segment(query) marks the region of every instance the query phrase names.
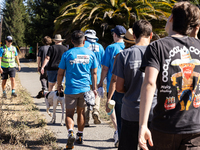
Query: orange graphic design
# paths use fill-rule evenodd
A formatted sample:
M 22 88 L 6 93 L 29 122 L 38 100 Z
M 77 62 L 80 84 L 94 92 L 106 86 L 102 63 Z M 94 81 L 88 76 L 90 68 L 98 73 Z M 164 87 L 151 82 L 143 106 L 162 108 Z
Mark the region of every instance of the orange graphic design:
M 199 83 L 200 77 L 200 73 L 196 72 L 194 72 L 194 69 L 196 65 L 200 65 L 200 61 L 197 59 L 193 59 L 191 58 L 189 50 L 185 47 L 180 51 L 181 59 L 177 59 L 173 61 L 172 61 L 171 65 L 174 66 L 179 66 L 179 67 L 181 70 L 181 72 L 176 73 L 172 75 L 171 79 L 173 87 L 174 86 L 176 86 L 176 90 L 177 88 L 179 102 L 181 106 L 181 110 L 179 111 L 188 110 L 193 100 L 193 106 L 196 108 L 200 106 L 199 98 L 195 95 L 197 87 Z M 179 84 L 178 86 L 176 80 L 178 77 L 182 77 L 182 87 L 180 90 Z M 185 106 L 185 103 L 183 99 L 184 96 L 188 97 L 188 99 Z M 198 78 L 197 83 L 194 83 L 194 77 L 196 77 Z M 196 85 L 194 88 L 194 84 Z

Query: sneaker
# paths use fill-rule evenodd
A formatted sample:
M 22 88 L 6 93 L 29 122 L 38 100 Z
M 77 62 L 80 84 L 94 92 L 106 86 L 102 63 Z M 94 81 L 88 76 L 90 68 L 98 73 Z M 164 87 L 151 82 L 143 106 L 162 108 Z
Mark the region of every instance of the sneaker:
M 93 111 L 92 116 L 94 120 L 94 124 L 101 124 L 101 120 L 99 119 L 99 115 L 98 111 Z
M 66 144 L 66 149 L 70 149 L 69 150 L 74 148 L 74 143 L 75 139 L 74 132 L 73 131 L 69 131 L 68 135 L 67 146 Z
M 17 97 L 17 94 L 16 93 L 12 93 L 11 96 L 13 97 Z
M 7 94 L 5 93 L 4 92 L 2 98 L 8 99 L 7 98 Z
M 78 144 L 82 144 L 83 142 L 83 133 L 77 133 L 76 136 L 76 143 Z
M 39 91 L 37 96 L 36 97 L 36 98 L 40 98 L 44 97 L 44 91 L 42 90 L 40 91 Z
M 85 127 L 89 127 L 89 125 L 90 127 L 89 122 L 85 122 Z
M 119 146 L 118 133 L 119 132 L 115 131 L 113 137 L 114 141 L 115 145 L 114 143 L 115 147 L 118 147 Z

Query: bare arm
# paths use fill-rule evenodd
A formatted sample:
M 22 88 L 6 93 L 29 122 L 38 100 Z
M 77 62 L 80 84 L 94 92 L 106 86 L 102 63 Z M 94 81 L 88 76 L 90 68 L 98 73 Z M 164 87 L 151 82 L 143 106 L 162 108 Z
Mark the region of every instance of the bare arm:
M 97 90 L 96 92 L 97 88 L 97 68 L 95 68 L 91 70 L 92 84 L 92 89 L 95 95 L 96 98 L 97 95 Z
M 153 99 L 153 96 L 156 89 L 156 82 L 158 74 L 158 70 L 156 68 L 152 67 L 146 67 L 145 72 L 145 77 L 141 90 L 140 108 L 140 112 L 139 127 L 139 137 L 138 141 L 140 146 L 143 150 L 148 150 L 147 145 L 147 139 L 151 147 L 152 145 L 153 147 L 153 142 L 151 136 L 151 134 L 147 126 L 148 122 L 148 120 L 149 114 Z
M 117 77 L 116 87 L 116 91 L 120 93 L 125 93 L 125 89 L 124 84 L 125 80 L 123 78 L 119 77 Z
M 40 71 L 40 69 L 41 57 L 37 57 L 38 70 L 39 73 Z
M 49 56 L 46 56 L 41 68 L 41 72 L 43 75 L 44 71 L 44 68 L 48 62 L 49 62 L 50 58 Z
M 108 108 L 108 104 L 112 97 L 116 89 L 117 76 L 113 74 L 112 75 L 110 83 L 108 95 L 107 100 L 106 107 L 106 111 L 108 114 L 111 110 Z M 114 64 L 115 66 L 116 60 L 117 62 L 117 58 L 119 54 L 120 53 L 118 53 L 115 58 L 113 66 Z
M 62 82 L 64 75 L 65 70 L 64 69 L 60 69 L 60 67 L 57 74 L 57 82 L 58 86 L 57 84 L 57 89 L 60 93 L 61 91 L 62 89 L 63 91 Z
M 16 61 L 18 65 L 18 69 L 20 72 L 21 68 L 20 63 L 18 56 L 15 56 L 15 61 Z
M 108 114 L 111 110 L 108 108 L 108 104 L 112 97 L 115 91 L 116 87 L 117 76 L 113 74 L 112 73 L 111 82 L 110 83 L 108 95 L 106 105 L 106 111 Z
M 102 70 L 101 75 L 100 83 L 98 84 L 98 88 L 103 86 L 103 81 L 107 75 L 109 68 L 107 66 L 103 66 Z

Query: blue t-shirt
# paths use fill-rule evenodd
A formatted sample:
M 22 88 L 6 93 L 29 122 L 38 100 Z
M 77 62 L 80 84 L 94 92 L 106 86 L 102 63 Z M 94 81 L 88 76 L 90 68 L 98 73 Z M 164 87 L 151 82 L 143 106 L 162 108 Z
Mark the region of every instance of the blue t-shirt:
M 63 93 L 68 94 L 77 94 L 89 91 L 90 89 L 90 79 L 91 69 L 97 68 L 98 66 L 98 64 L 94 53 L 88 49 L 84 47 L 75 47 L 65 52 L 62 56 L 60 63 L 58 67 L 66 70 L 66 75 L 65 92 Z
M 0 57 L 3 57 L 4 50 L 3 47 L 0 47 Z M 17 56 L 18 55 L 16 47 L 12 46 L 13 47 L 15 48 L 15 56 Z M 7 47 L 8 51 L 12 50 L 11 49 L 11 47 Z M 0 66 L 3 68 L 5 67 Z
M 109 68 L 107 76 L 107 92 L 109 91 L 110 81 L 111 80 L 113 67 L 115 56 L 121 51 L 125 48 L 125 46 L 123 42 L 118 42 L 110 45 L 106 48 L 105 53 L 102 64 L 103 65 Z
M 96 57 L 98 63 L 97 74 L 97 84 L 99 84 L 101 76 L 101 69 L 102 71 L 101 67 L 103 58 L 105 53 L 104 49 L 102 45 L 96 42 L 85 41 L 85 43 L 84 47 L 85 47 L 90 50 L 93 51 Z

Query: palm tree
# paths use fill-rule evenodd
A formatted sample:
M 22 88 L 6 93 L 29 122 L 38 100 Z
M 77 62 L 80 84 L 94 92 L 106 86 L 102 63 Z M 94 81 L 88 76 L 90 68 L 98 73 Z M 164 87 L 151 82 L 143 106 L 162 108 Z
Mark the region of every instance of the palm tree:
M 132 27 L 132 24 L 137 20 L 141 19 L 145 19 L 154 22 L 158 22 L 165 23 L 167 19 L 171 13 L 171 10 L 175 1 L 173 0 L 159 0 L 155 1 L 149 0 L 93 0 L 87 0 L 83 1 L 73 1 L 63 4 L 60 10 L 61 15 L 55 19 L 55 27 L 56 31 L 66 35 L 75 29 L 80 29 L 84 31 L 89 28 L 96 29 L 99 37 L 106 36 L 106 31 L 111 29 L 118 24 L 122 25 L 126 28 Z

